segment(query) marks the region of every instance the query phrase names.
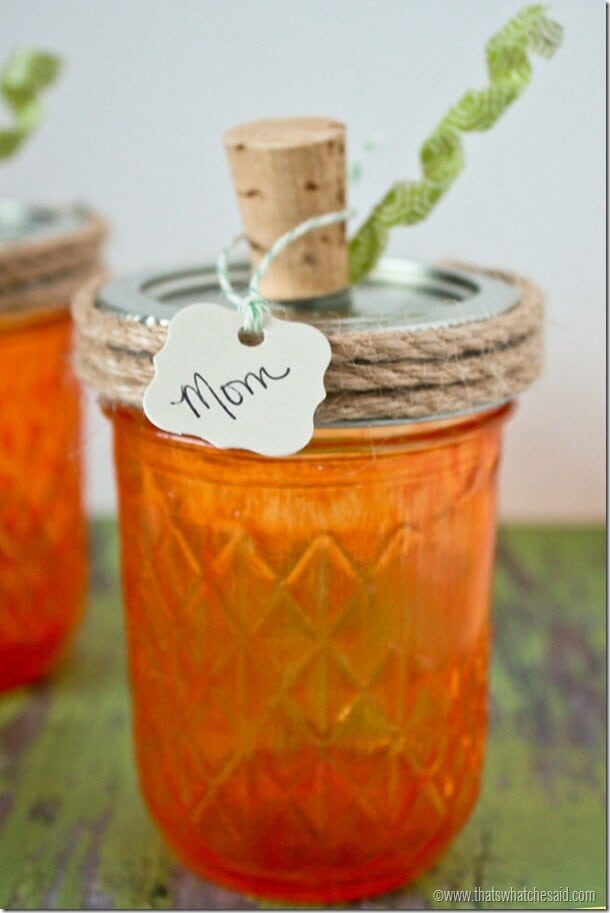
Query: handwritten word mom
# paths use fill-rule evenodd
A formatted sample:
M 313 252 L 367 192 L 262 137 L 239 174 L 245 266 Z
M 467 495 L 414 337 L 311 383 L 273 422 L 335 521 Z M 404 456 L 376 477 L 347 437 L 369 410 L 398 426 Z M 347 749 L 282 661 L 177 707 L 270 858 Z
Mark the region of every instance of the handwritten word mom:
M 290 372 L 289 366 L 282 374 L 272 375 L 265 367 L 261 367 L 258 372 L 251 371 L 247 372 L 243 379 L 230 380 L 216 388 L 198 371 L 193 374 L 193 383 L 181 385 L 181 395 L 179 399 L 171 402 L 171 406 L 186 403 L 197 418 L 201 418 L 200 407 L 211 410 L 215 404 L 223 410 L 230 419 L 236 420 L 236 416 L 230 407 L 238 407 L 242 405 L 247 394 L 254 396 L 255 392 L 268 390 L 267 381 L 276 382 L 286 378 Z M 253 386 L 255 382 L 259 385 Z

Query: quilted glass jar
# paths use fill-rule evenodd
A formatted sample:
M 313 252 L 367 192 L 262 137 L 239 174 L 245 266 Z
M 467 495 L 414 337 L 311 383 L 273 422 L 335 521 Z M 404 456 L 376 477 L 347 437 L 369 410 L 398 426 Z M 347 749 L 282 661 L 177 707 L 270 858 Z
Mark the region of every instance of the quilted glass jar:
M 302 902 L 330 902 L 382 892 L 405 883 L 430 866 L 467 819 L 479 790 L 486 731 L 490 601 L 496 521 L 496 481 L 502 426 L 512 407 L 502 403 L 470 414 L 419 422 L 385 422 L 317 429 L 309 446 L 294 456 L 272 460 L 243 451 L 218 450 L 204 442 L 155 429 L 139 409 L 106 402 L 105 410 L 112 422 L 119 495 L 123 579 L 136 754 L 141 786 L 154 819 L 184 862 L 206 877 L 244 892 Z M 134 317 L 154 319 L 187 302 L 219 295 L 187 271 L 165 282 L 139 276 L 130 289 L 117 282 L 99 294 L 98 306 L 112 311 L 123 293 Z M 397 294 L 392 285 L 378 299 Z
M 76 233 L 70 252 L 86 269 L 89 250 L 81 252 L 79 232 L 84 218 L 75 212 L 67 213 L 2 204 L 0 211 L 0 653 L 0 691 L 35 679 L 47 672 L 66 651 L 82 613 L 86 580 L 86 543 L 81 491 L 80 389 L 71 367 L 72 330 L 67 297 L 70 280 L 66 258 L 54 267 L 53 248 L 56 242 L 65 255 L 62 239 Z M 33 277 L 38 270 L 48 278 L 38 284 Z

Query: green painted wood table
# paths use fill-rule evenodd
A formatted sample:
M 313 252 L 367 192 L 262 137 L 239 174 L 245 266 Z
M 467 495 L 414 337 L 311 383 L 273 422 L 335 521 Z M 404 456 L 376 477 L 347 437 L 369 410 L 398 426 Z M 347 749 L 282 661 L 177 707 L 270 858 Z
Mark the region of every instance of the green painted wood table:
M 390 895 L 352 905 L 364 909 L 463 908 L 567 908 L 605 905 L 605 546 L 603 530 L 588 528 L 510 528 L 501 531 L 495 589 L 495 648 L 492 671 L 491 724 L 483 792 L 473 817 L 439 864 L 416 883 Z M 201 881 L 174 861 L 148 817 L 138 793 L 131 751 L 114 524 L 99 520 L 92 529 L 93 564 L 91 601 L 87 619 L 72 656 L 47 682 L 0 698 L 0 908 L 94 908 L 249 909 L 266 906 Z

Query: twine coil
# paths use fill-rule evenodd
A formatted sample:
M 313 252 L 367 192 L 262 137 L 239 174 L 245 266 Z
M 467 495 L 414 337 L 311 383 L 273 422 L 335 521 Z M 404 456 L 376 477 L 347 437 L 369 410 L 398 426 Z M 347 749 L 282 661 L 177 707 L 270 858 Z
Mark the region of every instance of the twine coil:
M 541 371 L 543 343 L 543 297 L 538 287 L 527 279 L 499 270 L 486 270 L 453 262 L 452 267 L 498 277 L 515 284 L 520 292 L 518 304 L 496 317 L 438 329 L 408 329 L 383 332 L 357 331 L 328 334 L 333 356 L 325 377 L 327 396 L 316 411 L 316 426 L 348 421 L 376 421 L 386 419 L 419 419 L 481 408 L 513 398 L 531 384 Z M 72 300 L 76 329 L 76 369 L 83 382 L 94 387 L 104 400 L 141 408 L 143 395 L 153 376 L 153 356 L 164 346 L 168 327 L 152 321 L 145 323 L 95 307 L 95 295 L 105 279 L 99 275 L 81 287 Z
M 89 214 L 79 228 L 47 236 L 35 237 L 7 244 L 0 244 L 0 313 L 27 311 L 67 306 L 78 287 L 93 276 L 99 267 L 99 254 L 106 232 L 104 222 L 97 215 Z

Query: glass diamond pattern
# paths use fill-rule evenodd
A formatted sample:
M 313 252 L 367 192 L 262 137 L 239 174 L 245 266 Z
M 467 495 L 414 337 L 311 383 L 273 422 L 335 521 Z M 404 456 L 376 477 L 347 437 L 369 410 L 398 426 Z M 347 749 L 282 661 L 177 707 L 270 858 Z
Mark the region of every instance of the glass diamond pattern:
M 362 587 L 362 582 L 348 558 L 329 533 L 325 533 L 313 540 L 299 557 L 290 573 L 286 576 L 285 585 L 294 597 L 304 616 L 315 630 L 323 635 L 346 610 L 349 602 Z
M 379 485 L 384 453 L 379 449 L 368 485 L 369 452 L 364 446 L 357 486 L 319 482 L 317 462 L 268 461 L 181 443 L 168 443 L 131 412 L 115 415 L 123 542 L 130 545 L 124 570 L 138 761 L 143 788 L 151 809 L 185 859 L 203 872 L 235 873 L 235 878 L 274 879 L 293 886 L 295 870 L 320 884 L 362 878 L 363 867 L 380 878 L 399 871 L 404 879 L 430 862 L 462 824 L 477 794 L 485 738 L 490 563 L 471 561 L 467 554 L 490 550 L 495 504 L 494 477 L 480 468 L 495 466 L 497 432 L 470 434 L 428 452 L 421 448 L 389 461 L 387 484 Z
M 21 327 L 3 327 L 0 320 L 0 418 L 0 684 L 26 680 L 44 672 L 74 628 L 82 611 L 85 582 L 85 533 L 81 499 L 80 428 L 79 390 L 70 368 L 71 327 L 67 316 Z

